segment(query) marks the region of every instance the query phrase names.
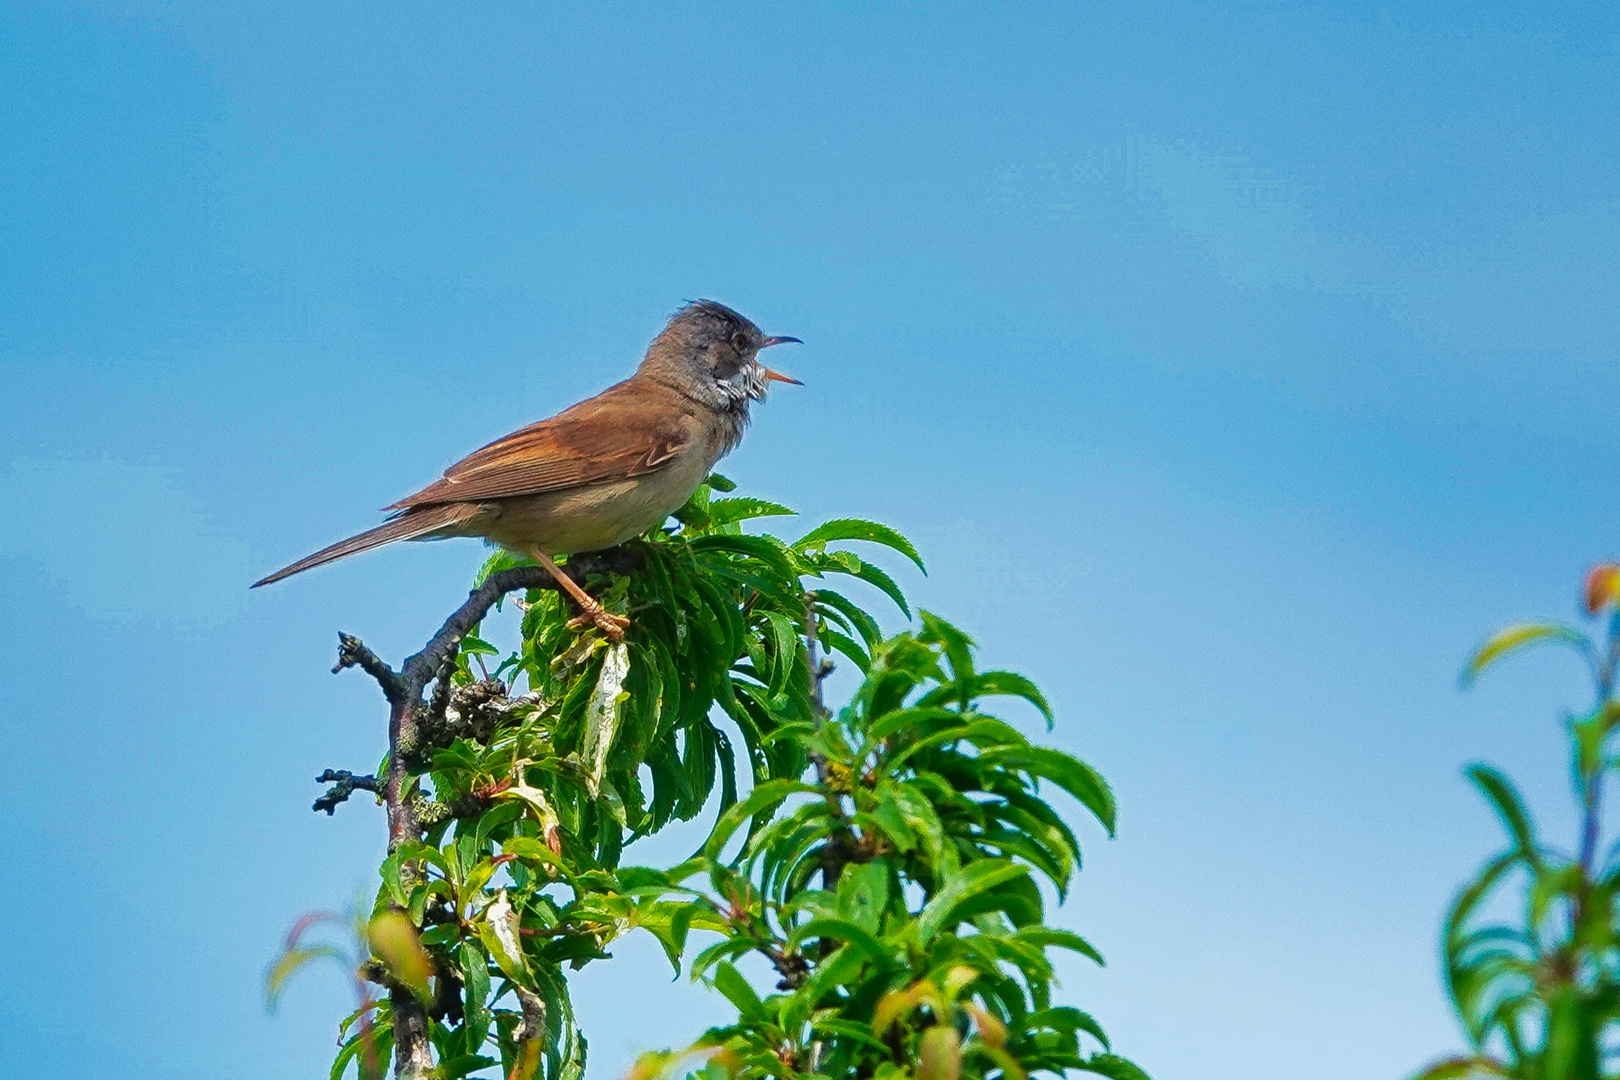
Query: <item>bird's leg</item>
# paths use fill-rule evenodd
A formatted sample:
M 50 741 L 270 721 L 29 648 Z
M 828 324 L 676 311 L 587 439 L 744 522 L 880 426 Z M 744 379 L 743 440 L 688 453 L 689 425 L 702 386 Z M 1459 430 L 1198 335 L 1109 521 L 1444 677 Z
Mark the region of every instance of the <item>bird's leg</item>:
M 614 644 L 623 641 L 624 631 L 629 624 L 629 619 L 608 612 L 544 552 L 537 548 L 531 548 L 530 553 L 542 567 L 548 571 L 581 609 L 582 614 L 568 623 L 570 627 L 582 626 L 586 623 L 593 623 Z

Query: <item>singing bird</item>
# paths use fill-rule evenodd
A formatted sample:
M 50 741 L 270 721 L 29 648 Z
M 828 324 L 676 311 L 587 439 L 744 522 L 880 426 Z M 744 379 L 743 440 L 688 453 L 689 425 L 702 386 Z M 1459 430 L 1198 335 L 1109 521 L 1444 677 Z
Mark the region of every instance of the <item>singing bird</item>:
M 606 611 L 555 563 L 552 557 L 610 548 L 657 526 L 687 501 L 718 460 L 738 444 L 748 422 L 750 404 L 764 399 L 771 381 L 799 382 L 759 363 L 760 350 L 800 339 L 764 335 L 754 323 L 721 303 L 702 299 L 677 310 L 650 345 L 636 372 L 629 378 L 564 411 L 498 439 L 451 466 L 439 480 L 384 509 L 392 515 L 384 524 L 328 546 L 254 583 L 257 588 L 331 561 L 399 540 L 480 537 L 533 558 L 548 570 L 583 611 L 576 624 L 589 622 L 617 641 L 629 621 Z

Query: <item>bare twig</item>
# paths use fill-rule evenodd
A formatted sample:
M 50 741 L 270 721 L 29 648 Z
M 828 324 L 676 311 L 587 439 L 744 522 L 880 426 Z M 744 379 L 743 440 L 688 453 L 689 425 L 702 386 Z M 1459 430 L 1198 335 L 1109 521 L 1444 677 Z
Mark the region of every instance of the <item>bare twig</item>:
M 356 775 L 347 770 L 334 770 L 328 769 L 315 779 L 319 783 L 329 783 L 333 785 L 326 793 L 315 801 L 312 808 L 316 811 L 324 811 L 329 817 L 333 814 L 337 805 L 347 800 L 356 789 L 376 793 L 380 791 L 379 783 L 374 775 Z

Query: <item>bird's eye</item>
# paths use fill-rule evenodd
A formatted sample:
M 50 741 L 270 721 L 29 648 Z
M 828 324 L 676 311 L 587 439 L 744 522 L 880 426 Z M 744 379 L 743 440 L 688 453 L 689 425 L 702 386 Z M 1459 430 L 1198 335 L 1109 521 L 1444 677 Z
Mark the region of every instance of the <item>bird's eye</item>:
M 749 338 L 746 332 L 740 330 L 732 334 L 731 343 L 735 351 L 739 353 L 747 353 L 749 346 Z

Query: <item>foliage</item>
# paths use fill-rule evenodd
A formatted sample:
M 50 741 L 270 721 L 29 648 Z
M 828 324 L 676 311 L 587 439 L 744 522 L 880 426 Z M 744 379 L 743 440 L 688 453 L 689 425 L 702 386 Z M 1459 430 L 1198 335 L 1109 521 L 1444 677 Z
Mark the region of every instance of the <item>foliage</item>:
M 819 782 L 767 781 L 722 816 L 703 852 L 670 877 L 703 879 L 692 892 L 702 925 L 722 930 L 722 937 L 692 959 L 692 971 L 731 1001 L 738 1018 L 709 1032 L 699 1044 L 722 1073 L 751 1076 L 904 1077 L 1007 1076 L 1078 1069 L 1122 1079 L 1143 1077 L 1137 1067 L 1111 1054 L 1100 1026 L 1081 1010 L 1053 1005 L 1051 950 L 1069 950 L 1100 963 L 1098 952 L 1079 934 L 1046 926 L 1041 880 L 1063 896 L 1080 862 L 1080 848 L 1068 824 L 1038 793 L 1042 779 L 1070 793 L 1112 833 L 1115 812 L 1111 790 L 1089 766 L 1062 752 L 1033 745 L 1011 725 L 979 710 L 982 697 L 1012 694 L 1047 709 L 1036 688 L 1012 673 L 975 671 L 970 641 L 951 625 L 924 612 L 921 631 L 883 642 L 851 704 L 824 725 L 784 730 L 777 735 L 810 748 L 821 764 Z M 751 953 L 766 957 L 781 977 L 776 993 L 761 999 L 735 963 Z M 689 1058 L 688 1052 L 644 1060 L 644 1074 Z M 736 832 L 752 828 L 733 858 L 722 854 Z
M 1509 844 L 1458 895 L 1445 922 L 1443 946 L 1447 987 L 1473 1052 L 1437 1062 L 1418 1074 L 1418 1080 L 1474 1076 L 1502 1076 L 1534 1080 L 1585 1080 L 1617 1076 L 1615 1039 L 1620 1033 L 1620 931 L 1615 904 L 1620 887 L 1620 847 L 1602 853 L 1602 803 L 1605 780 L 1620 764 L 1611 738 L 1620 726 L 1620 703 L 1613 692 L 1620 647 L 1620 568 L 1608 564 L 1591 571 L 1584 590 L 1587 613 L 1608 620 L 1602 646 L 1585 633 L 1559 624 L 1536 623 L 1506 627 L 1483 644 L 1463 672 L 1465 685 L 1501 658 L 1534 644 L 1555 644 L 1576 649 L 1590 668 L 1596 691 L 1591 711 L 1567 719 L 1574 793 L 1580 814 L 1580 834 L 1574 851 L 1564 851 L 1543 840 L 1514 784 L 1494 768 L 1474 764 L 1467 773 L 1504 824 Z M 1515 911 L 1512 918 L 1495 917 L 1494 912 Z
M 638 569 L 590 583 L 606 607 L 633 620 L 622 644 L 573 628 L 555 591 L 524 595 L 518 646 L 507 656 L 473 630 L 434 695 L 431 734 L 409 748 L 417 839 L 397 843 L 386 858 L 371 915 L 407 920 L 416 952 L 371 930 L 362 975 L 424 1002 L 440 1080 L 500 1069 L 504 1077 L 573 1080 L 583 1074 L 587 1046 L 571 1012 L 565 972 L 604 958 L 614 939 L 637 927 L 654 935 L 679 971 L 693 931 L 720 936 L 689 961 L 693 970 L 740 1010 L 737 1022 L 710 1032 L 701 1056 L 758 1075 L 1011 1076 L 1076 1068 L 1136 1078 L 1086 1013 L 1052 1004 L 1052 948 L 1097 955 L 1080 936 L 1046 927 L 1041 880 L 1061 899 L 1079 865 L 1080 848 L 1065 818 L 1040 795 L 1041 780 L 1069 793 L 1112 833 L 1114 798 L 1094 770 L 978 710 L 985 697 L 1020 696 L 1051 722 L 1049 705 L 1027 678 L 975 668 L 967 636 L 926 612 L 918 631 L 885 640 L 872 614 L 830 584 L 860 580 L 912 614 L 896 581 L 845 545 L 882 544 L 923 567 L 913 546 L 891 528 L 859 520 L 829 521 L 792 542 L 742 531 L 743 522 L 792 512 L 758 499 L 715 497 L 732 486 L 714 476 L 677 515 L 678 525 L 635 542 Z M 625 845 L 699 813 L 718 799 L 718 819 L 700 855 L 671 871 L 622 864 Z M 369 1078 L 393 1023 L 388 998 L 365 1006 L 366 1027 L 349 1029 L 331 1074 L 337 1080 L 354 1063 Z M 850 705 L 832 718 L 820 707 L 821 647 L 839 655 L 865 676 Z M 783 992 L 760 999 L 736 965 L 745 952 L 767 956 L 783 976 Z M 522 561 L 499 553 L 483 575 Z M 276 984 L 299 965 L 283 958 Z

